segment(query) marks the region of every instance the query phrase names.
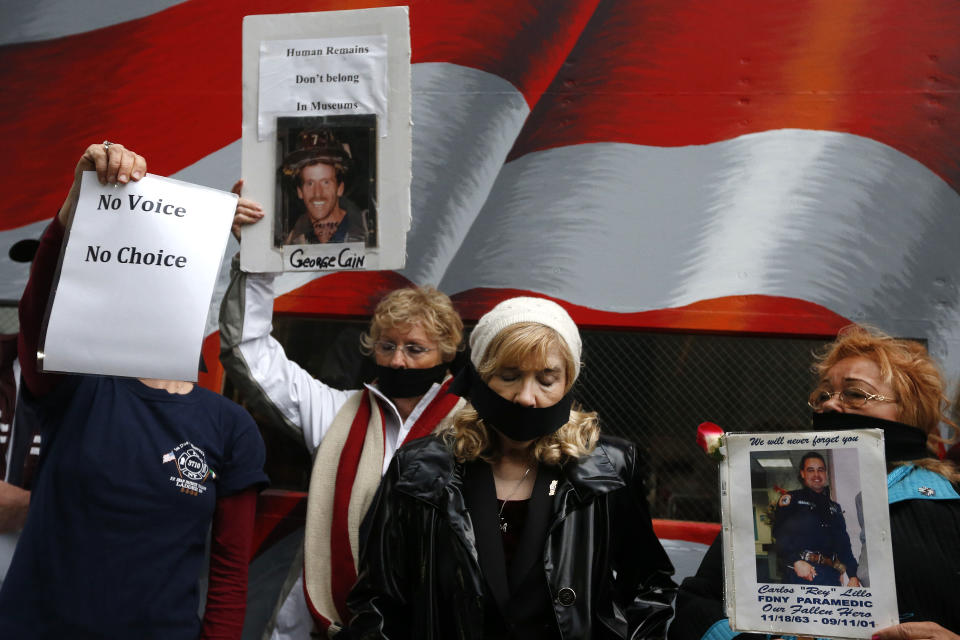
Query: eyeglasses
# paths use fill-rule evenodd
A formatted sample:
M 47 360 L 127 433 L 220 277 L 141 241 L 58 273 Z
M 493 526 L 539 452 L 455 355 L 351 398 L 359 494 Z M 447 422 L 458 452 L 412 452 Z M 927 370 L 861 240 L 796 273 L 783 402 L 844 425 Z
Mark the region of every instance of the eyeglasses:
M 433 348 L 427 347 L 414 343 L 407 343 L 399 345 L 392 342 L 382 341 L 376 341 L 374 345 L 375 352 L 379 355 L 392 358 L 399 347 L 409 359 L 415 360 L 434 350 Z
M 839 396 L 839 399 L 844 408 L 853 409 L 857 409 L 861 408 L 869 401 L 895 403 L 896 399 L 887 397 L 879 394 L 871 394 L 859 388 L 851 387 L 838 391 L 832 392 L 822 389 L 815 391 L 810 397 L 808 401 L 808 406 L 815 410 L 819 410 L 835 396 Z

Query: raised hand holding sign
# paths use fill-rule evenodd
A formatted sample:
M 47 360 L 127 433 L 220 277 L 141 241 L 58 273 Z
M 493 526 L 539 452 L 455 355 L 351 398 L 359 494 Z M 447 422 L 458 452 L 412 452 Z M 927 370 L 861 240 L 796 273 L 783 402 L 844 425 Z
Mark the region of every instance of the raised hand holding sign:
M 41 348 L 43 370 L 196 381 L 198 360 L 209 303 L 237 203 L 237 195 L 147 174 L 144 158 L 120 145 L 107 142 L 87 148 L 76 168 L 74 184 L 58 216 L 68 228 L 67 241 L 61 256 L 59 275 Z

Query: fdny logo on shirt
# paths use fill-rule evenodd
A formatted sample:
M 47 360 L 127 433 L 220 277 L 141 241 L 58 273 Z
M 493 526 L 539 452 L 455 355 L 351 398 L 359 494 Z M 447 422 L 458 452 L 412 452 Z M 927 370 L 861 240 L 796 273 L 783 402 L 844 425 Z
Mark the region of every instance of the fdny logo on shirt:
M 200 495 L 207 490 L 205 483 L 208 478 L 216 479 L 216 474 L 207 464 L 204 451 L 190 442 L 184 442 L 162 456 L 162 464 L 168 464 L 173 462 L 177 472 L 176 476 L 172 475 L 168 478 L 181 492 L 190 495 Z

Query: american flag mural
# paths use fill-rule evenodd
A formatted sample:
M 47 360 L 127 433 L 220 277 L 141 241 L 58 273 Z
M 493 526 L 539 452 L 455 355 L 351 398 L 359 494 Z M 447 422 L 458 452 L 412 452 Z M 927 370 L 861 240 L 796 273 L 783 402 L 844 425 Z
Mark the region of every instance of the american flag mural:
M 310 281 L 302 274 L 283 276 L 277 310 L 359 315 L 368 312 L 380 292 L 400 282 L 433 283 L 455 297 L 468 316 L 480 314 L 491 302 L 523 290 L 558 300 L 583 324 L 684 330 L 828 335 L 849 321 L 868 322 L 896 335 L 923 337 L 954 382 L 960 374 L 960 7 L 954 0 L 810 0 L 779 4 L 758 0 L 422 0 L 410 3 L 413 74 L 413 219 L 406 268 L 398 273 L 338 273 Z M 154 172 L 227 190 L 240 173 L 241 22 L 244 15 L 373 7 L 387 3 L 334 0 L 89 2 L 38 0 L 3 4 L 0 20 L 1 139 L 6 147 L 0 227 L 0 299 L 17 299 L 26 281 L 26 267 L 7 259 L 7 248 L 21 238 L 36 237 L 62 201 L 76 157 L 86 145 L 109 137 L 145 154 Z

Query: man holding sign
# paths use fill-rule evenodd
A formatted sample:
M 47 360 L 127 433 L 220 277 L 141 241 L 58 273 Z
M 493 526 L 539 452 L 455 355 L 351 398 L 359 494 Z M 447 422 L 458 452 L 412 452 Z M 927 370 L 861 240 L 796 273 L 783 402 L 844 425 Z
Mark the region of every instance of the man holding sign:
M 115 185 L 116 198 L 126 198 L 131 185 L 146 176 L 146 160 L 121 145 L 107 142 L 87 147 L 76 167 L 74 183 L 58 215 L 44 233 L 20 307 L 19 353 L 25 389 L 24 398 L 40 415 L 44 446 L 26 524 L 0 594 L 0 638 L 109 637 L 197 640 L 198 636 L 240 638 L 245 610 L 247 571 L 257 491 L 268 482 L 262 468 L 266 453 L 256 425 L 244 410 L 221 396 L 186 381 L 40 373 L 38 361 L 42 319 L 57 273 L 58 256 L 80 199 L 84 172 L 95 171 L 100 184 Z M 204 620 L 199 619 L 198 580 L 205 561 L 204 548 L 211 523 L 210 579 Z M 61 277 L 58 296 L 65 288 Z

